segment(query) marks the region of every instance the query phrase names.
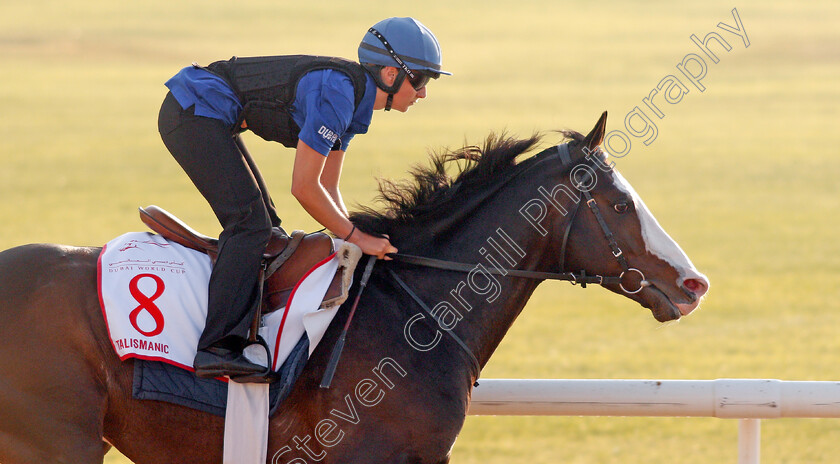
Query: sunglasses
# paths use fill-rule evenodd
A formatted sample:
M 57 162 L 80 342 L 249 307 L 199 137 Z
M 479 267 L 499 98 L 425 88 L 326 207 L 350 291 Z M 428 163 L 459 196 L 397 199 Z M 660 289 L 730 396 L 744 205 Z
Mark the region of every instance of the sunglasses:
M 436 78 L 438 76 L 432 76 L 422 71 L 412 70 L 414 77 L 406 76 L 411 86 L 413 87 L 415 91 L 419 91 L 424 88 L 427 84 L 432 78 Z
M 388 53 L 402 69 L 415 91 L 419 91 L 425 87 L 431 78 L 437 79 L 440 74 L 432 72 L 415 70 L 411 70 L 401 57 L 398 55 L 381 33 L 372 27 L 368 31 L 381 41 Z M 413 73 L 414 77 L 410 77 Z

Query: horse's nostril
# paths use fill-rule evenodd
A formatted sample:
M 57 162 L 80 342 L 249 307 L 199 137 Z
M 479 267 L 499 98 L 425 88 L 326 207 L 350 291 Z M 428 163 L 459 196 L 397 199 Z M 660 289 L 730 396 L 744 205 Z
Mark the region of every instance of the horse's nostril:
M 683 281 L 683 286 L 692 293 L 698 298 L 703 296 L 706 292 L 709 286 L 703 281 L 699 279 L 690 278 Z

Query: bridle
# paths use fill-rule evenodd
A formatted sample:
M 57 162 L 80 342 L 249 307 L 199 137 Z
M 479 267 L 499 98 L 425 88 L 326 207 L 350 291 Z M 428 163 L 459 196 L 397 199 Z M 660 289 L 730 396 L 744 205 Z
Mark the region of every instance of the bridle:
M 628 265 L 625 257 L 612 232 L 606 222 L 596 201 L 585 186 L 591 180 L 591 175 L 588 170 L 581 170 L 583 176 L 578 179 L 572 179 L 574 186 L 581 194 L 581 198 L 576 203 L 564 231 L 559 260 L 559 273 L 500 268 L 491 266 L 484 266 L 488 273 L 496 275 L 518 277 L 542 280 L 551 280 L 570 281 L 573 285 L 580 284 L 583 289 L 588 284 L 607 285 L 611 284 L 618 285 L 621 290 L 628 294 L 636 294 L 649 285 L 641 271 Z M 582 203 L 585 203 L 593 214 L 601 229 L 613 255 L 622 270 L 620 274 L 613 276 L 587 274 L 585 270 L 577 272 L 565 272 L 565 258 L 569 238 Z M 463 263 L 407 254 L 396 253 L 389 256 L 400 262 L 443 270 L 470 272 L 476 268 L 476 264 Z M 572 161 L 568 143 L 553 147 L 564 165 L 570 165 Z M 638 274 L 640 278 L 638 288 L 634 290 L 628 290 L 624 284 L 624 278 L 631 274 Z
M 576 203 L 564 230 L 559 261 L 559 273 L 500 268 L 492 266 L 484 266 L 485 271 L 495 275 L 517 277 L 532 279 L 570 281 L 573 285 L 580 284 L 583 289 L 587 284 L 616 285 L 624 292 L 630 295 L 638 293 L 649 284 L 641 270 L 629 266 L 623 252 L 606 222 L 597 202 L 585 186 L 593 180 L 589 170 L 584 169 L 581 178 L 572 177 L 573 186 L 582 194 Z M 612 254 L 622 270 L 619 275 L 609 276 L 587 274 L 585 270 L 577 272 L 564 272 L 566 252 L 570 235 L 582 203 L 585 203 L 596 219 L 607 241 Z M 450 271 L 470 272 L 477 268 L 477 264 L 471 264 L 400 253 L 389 255 L 396 261 L 408 264 Z M 440 326 L 444 326 L 436 315 L 404 281 L 389 266 L 387 270 L 396 283 Z M 480 363 L 464 341 L 451 330 L 445 330 L 467 354 L 473 366 L 476 380 L 480 373 Z M 568 143 L 553 147 L 564 166 L 571 165 L 572 161 Z M 628 290 L 624 284 L 624 278 L 632 274 L 638 274 L 639 279 L 638 289 Z
M 579 179 L 572 178 L 573 186 L 582 194 L 582 199 L 577 202 L 564 232 L 559 263 L 562 271 L 565 267 L 565 256 L 568 245 L 568 239 L 579 209 L 584 199 L 586 204 L 598 223 L 610 248 L 612 254 L 623 271 L 617 277 L 603 277 L 601 284 L 606 283 L 606 279 L 615 279 L 621 290 L 630 295 L 638 293 L 649 285 L 643 273 L 638 269 L 629 266 L 623 252 L 606 222 L 596 201 L 592 196 L 589 189 L 583 187 L 591 180 L 591 175 L 588 170 L 583 170 L 583 177 Z M 636 273 L 640 276 L 638 288 L 631 291 L 624 287 L 623 278 L 630 273 Z M 559 156 L 564 164 L 571 164 L 571 158 L 567 143 L 556 147 Z M 582 269 L 581 273 L 586 273 Z

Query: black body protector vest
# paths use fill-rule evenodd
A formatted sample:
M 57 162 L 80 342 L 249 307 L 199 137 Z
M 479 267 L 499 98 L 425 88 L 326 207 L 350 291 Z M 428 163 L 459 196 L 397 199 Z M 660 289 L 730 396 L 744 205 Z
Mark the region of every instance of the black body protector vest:
M 366 72 L 360 64 L 343 58 L 305 55 L 280 56 L 240 58 L 234 57 L 226 61 L 217 61 L 204 68 L 223 78 L 231 87 L 243 105 L 243 110 L 233 130 L 237 133 L 249 129 L 265 140 L 279 142 L 290 149 L 297 146 L 300 129 L 291 116 L 291 106 L 295 99 L 297 85 L 302 76 L 310 71 L 322 69 L 333 69 L 344 73 L 350 77 L 354 87 L 354 107 L 357 108 L 364 95 L 366 87 Z M 242 121 L 246 121 L 247 129 L 241 129 Z

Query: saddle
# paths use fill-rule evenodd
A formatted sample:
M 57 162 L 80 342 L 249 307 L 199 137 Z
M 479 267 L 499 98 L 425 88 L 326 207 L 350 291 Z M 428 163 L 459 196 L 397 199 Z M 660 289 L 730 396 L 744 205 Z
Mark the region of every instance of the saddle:
M 265 314 L 284 307 L 295 286 L 315 265 L 328 258 L 336 252 L 332 238 L 325 233 L 319 232 L 306 234 L 302 231 L 295 231 L 288 236 L 282 228 L 275 227 L 263 255 L 263 288 L 260 314 Z M 153 205 L 139 209 L 141 219 L 151 230 L 169 240 L 184 246 L 207 254 L 214 264 L 218 253 L 218 240 L 197 232 L 173 215 L 159 207 Z M 352 275 L 361 253 L 344 251 L 343 261 L 335 275 L 320 307 L 328 307 L 343 303 L 347 296 Z M 252 334 L 258 329 L 259 312 L 252 326 Z

